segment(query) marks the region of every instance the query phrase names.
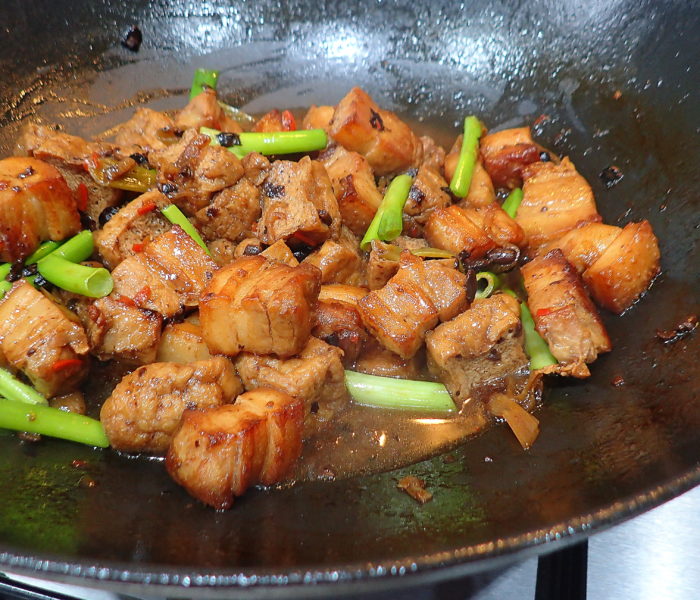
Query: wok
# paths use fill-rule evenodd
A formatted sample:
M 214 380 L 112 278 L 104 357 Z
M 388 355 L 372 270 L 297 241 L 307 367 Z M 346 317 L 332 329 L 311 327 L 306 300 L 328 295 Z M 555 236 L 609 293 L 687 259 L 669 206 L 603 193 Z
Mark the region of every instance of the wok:
M 644 511 L 695 485 L 700 478 L 700 407 L 697 333 L 670 345 L 655 339 L 656 328 L 669 328 L 698 309 L 698 168 L 700 115 L 697 36 L 700 9 L 687 2 L 531 0 L 527 2 L 318 2 L 261 0 L 255 3 L 210 1 L 88 2 L 5 0 L 0 9 L 4 29 L 0 37 L 2 153 L 7 155 L 21 120 L 38 117 L 60 121 L 71 131 L 92 135 L 127 117 L 137 102 L 164 109 L 181 106 L 194 66 L 220 68 L 226 101 L 254 111 L 336 102 L 353 84 L 366 88 L 381 104 L 415 120 L 422 129 L 438 128 L 441 142 L 449 144 L 464 113 L 479 114 L 490 127 L 532 123 L 541 113 L 549 116 L 537 130 L 539 141 L 570 157 L 592 185 L 605 221 L 614 224 L 649 218 L 660 241 L 663 272 L 645 298 L 622 318 L 605 317 L 615 349 L 597 361 L 589 381 L 554 380 L 538 413 L 542 433 L 531 451 L 523 452 L 506 429 L 497 426 L 452 452 L 394 472 L 250 493 L 226 513 L 217 513 L 194 502 L 168 478 L 161 465 L 55 441 L 21 445 L 12 437 L 0 437 L 0 564 L 8 569 L 139 593 L 178 595 L 214 595 L 232 592 L 292 594 L 338 593 L 348 584 L 370 586 L 409 583 L 466 574 L 532 553 L 548 551 Z M 425 478 L 435 500 L 422 507 L 395 489 L 395 479 L 408 472 Z M 143 30 L 144 44 L 136 55 L 119 46 L 119 40 L 134 22 Z M 612 163 L 623 169 L 624 179 L 609 191 L 597 176 Z M 84 470 L 70 466 L 75 458 L 89 462 Z M 623 376 L 624 386 L 610 385 L 615 376 Z

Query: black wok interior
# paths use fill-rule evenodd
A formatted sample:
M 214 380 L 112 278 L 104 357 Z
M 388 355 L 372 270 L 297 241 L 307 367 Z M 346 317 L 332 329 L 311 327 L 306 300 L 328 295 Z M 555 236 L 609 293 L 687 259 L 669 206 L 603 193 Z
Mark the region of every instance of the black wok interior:
M 293 593 L 304 583 L 376 582 L 397 575 L 440 577 L 486 568 L 502 558 L 543 550 L 636 514 L 685 490 L 700 481 L 699 333 L 666 345 L 654 335 L 698 311 L 700 52 L 697 40 L 700 10 L 690 2 L 535 0 L 524 2 L 349 2 L 260 0 L 256 2 L 3 0 L 0 40 L 0 153 L 8 155 L 20 121 L 37 117 L 62 122 L 70 133 L 94 134 L 126 117 L 136 102 L 163 109 L 182 106 L 194 67 L 221 68 L 221 89 L 227 101 L 255 112 L 336 102 L 353 85 L 363 86 L 382 105 L 417 120 L 416 129 L 442 130 L 442 143 L 450 144 L 465 113 L 478 114 L 489 127 L 531 124 L 541 113 L 550 116 L 536 131 L 538 141 L 571 158 L 593 188 L 601 214 L 611 225 L 649 219 L 660 241 L 663 271 L 645 298 L 619 319 L 604 315 L 615 350 L 596 361 L 589 381 L 553 380 L 539 412 L 542 433 L 531 451 L 523 452 L 508 431 L 499 426 L 450 453 L 395 472 L 246 495 L 228 513 L 217 513 L 189 499 L 156 462 L 130 459 L 57 441 L 20 445 L 14 436 L 0 435 L 0 566 L 110 586 L 158 584 L 169 594 L 211 594 L 232 586 L 274 586 L 279 593 Z M 408 473 L 424 477 L 435 498 L 423 507 L 395 489 L 396 478 Z M 131 53 L 118 43 L 134 22 L 142 29 L 144 41 L 139 53 Z M 608 191 L 598 175 L 612 163 L 623 169 L 624 180 Z M 74 458 L 89 462 L 85 470 L 70 466 Z M 626 383 L 616 388 L 610 382 L 620 374 Z

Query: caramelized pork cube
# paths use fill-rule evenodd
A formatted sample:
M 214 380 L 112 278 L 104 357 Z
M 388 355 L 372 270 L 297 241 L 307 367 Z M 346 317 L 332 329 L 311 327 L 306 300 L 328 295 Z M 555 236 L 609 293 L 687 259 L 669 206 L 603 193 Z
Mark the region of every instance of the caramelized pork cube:
M 212 353 L 234 356 L 243 351 L 287 357 L 298 353 L 306 346 L 311 328 L 312 312 L 318 296 L 320 284 L 320 272 L 314 266 L 302 264 L 295 268 L 257 256 L 244 256 L 216 272 L 203 293 L 200 302 L 200 316 L 205 341 Z
M 309 255 L 303 262 L 317 267 L 321 272 L 321 283 L 343 283 L 354 285 L 361 283 L 364 278 L 363 262 L 360 253 L 358 241 L 348 229 L 343 228 L 337 241 L 328 240 L 320 247 Z
M 279 262 L 291 267 L 295 267 L 299 265 L 299 262 L 285 242 L 281 240 L 279 240 L 258 254 L 267 258 L 267 259 Z
M 257 132 L 272 132 L 291 131 L 296 130 L 296 122 L 292 114 L 286 110 L 282 112 L 277 109 L 273 109 L 261 117 L 254 125 L 252 131 Z
M 225 112 L 219 103 L 216 91 L 212 89 L 205 89 L 189 101 L 187 105 L 175 116 L 175 126 L 181 130 L 192 129 L 199 130 L 201 126 L 215 129 L 226 132 L 237 133 L 243 132 L 240 126 L 236 121 L 227 116 Z
M 337 145 L 320 154 L 319 160 L 325 167 L 331 182 L 343 222 L 355 235 L 362 236 L 369 226 L 382 200 L 382 196 L 376 185 L 373 171 L 368 162 L 361 154 L 347 150 L 341 146 Z
M 618 314 L 629 308 L 648 287 L 653 279 L 660 271 L 659 261 L 660 255 L 657 240 L 647 220 L 637 223 L 627 224 L 590 267 L 583 273 L 583 278 L 596 302 L 611 311 Z
M 316 106 L 312 104 L 306 113 L 302 121 L 302 129 L 323 129 L 328 131 L 335 111 L 335 107 L 327 105 Z
M 118 298 L 131 300 L 138 308 L 154 311 L 166 318 L 172 318 L 182 310 L 182 306 L 179 295 L 159 273 L 150 266 L 148 262 L 141 256 L 131 256 L 122 261 L 112 272 L 112 276 L 114 284 L 113 295 Z
M 392 277 L 398 272 L 400 264 L 400 248 L 393 244 L 389 244 L 373 239 L 367 263 L 367 284 L 370 290 L 377 290 L 383 288 Z
M 267 386 L 284 392 L 296 398 L 302 399 L 304 403 L 305 436 L 322 427 L 342 408 L 347 404 L 349 397 L 345 384 L 341 350 L 311 336 L 306 346 L 297 356 L 281 359 L 270 356 L 262 356 L 245 352 L 239 355 L 234 362 L 246 389 Z
M 363 345 L 368 337 L 357 307 L 357 300 L 353 303 L 333 298 L 322 300 L 319 295 L 319 301 L 315 311 L 312 335 L 331 345 L 340 348 L 343 353 L 342 362 L 347 367 L 352 366 L 359 355 Z M 365 295 L 368 290 L 364 290 Z
M 446 208 L 435 210 L 430 216 L 424 230 L 425 238 L 431 246 L 447 250 L 457 255 L 464 251 L 468 252 L 471 258 L 481 258 L 489 250 L 498 246 L 477 223 L 483 221 L 475 209 L 465 209 L 453 204 Z
M 541 246 L 558 238 L 580 224 L 600 220 L 591 188 L 586 181 L 577 171 L 568 158 L 564 158 L 558 165 L 552 162 L 539 162 L 531 165 L 524 170 L 523 199 L 516 213 L 516 220 L 523 230 L 530 248 L 535 251 Z
M 465 402 L 472 396 L 475 386 L 512 374 L 527 370 L 528 360 L 523 349 L 522 330 L 518 300 L 508 295 L 497 294 L 488 298 L 476 300 L 470 308 L 453 319 L 440 325 L 426 336 L 429 371 L 444 383 L 455 402 Z
M 473 222 L 493 240 L 498 247 L 517 246 L 522 246 L 525 241 L 524 232 L 518 223 L 506 213 L 498 203 L 494 203 L 481 205 L 472 209 L 465 209 Z
M 574 228 L 559 238 L 547 244 L 539 249 L 539 254 L 543 255 L 556 248 L 560 249 L 568 261 L 576 268 L 578 272 L 582 273 L 596 261 L 620 233 L 622 229 L 618 227 L 595 222 Z
M 201 326 L 190 322 L 170 323 L 163 330 L 157 350 L 156 362 L 166 362 L 187 363 L 209 359 L 211 356 L 202 335 Z
M 156 191 L 151 191 L 139 196 L 124 206 L 99 230 L 94 233 L 95 245 L 102 260 L 109 269 L 113 269 L 122 261 L 128 257 L 136 254 L 138 249 L 151 239 L 169 230 L 172 225 L 161 215 L 161 209 L 169 205 L 170 201 L 162 194 Z
M 271 164 L 269 160 L 264 156 L 256 152 L 251 152 L 241 159 L 241 163 L 244 169 L 244 176 L 256 186 L 261 186 L 268 174 Z
M 0 260 L 4 262 L 14 262 L 25 258 L 34 251 L 43 240 L 61 240 L 80 231 L 80 218 L 74 196 L 58 170 L 43 161 L 28 157 L 10 157 L 0 160 Z
M 447 261 L 430 260 L 421 262 L 422 270 L 418 267 L 412 272 L 421 278 L 416 280 L 421 282 L 426 292 L 437 310 L 440 321 L 447 321 L 468 308 L 468 301 L 466 287 L 466 276 Z
M 101 407 L 100 419 L 113 449 L 129 452 L 147 452 L 157 454 L 165 453 L 185 409 L 217 407 L 232 401 L 242 390 L 242 384 L 229 360 L 220 356 L 207 360 L 184 364 L 174 363 L 154 363 L 140 367 L 123 378 Z
M 599 353 L 612 349 L 608 335 L 595 307 L 585 291 L 580 277 L 574 267 L 565 259 L 561 250 L 557 249 L 539 257 L 522 267 L 524 285 L 528 295 L 528 304 L 538 331 L 548 343 L 551 351 L 560 364 L 555 371 L 579 377 L 587 377 L 590 373 L 586 364 L 594 361 Z
M 411 188 L 404 209 L 404 214 L 410 216 L 420 225 L 425 225 L 429 217 L 435 210 L 447 207 L 451 202 L 451 198 L 448 192 L 448 184 L 438 171 L 424 164 L 418 171 Z
M 362 348 L 361 352 L 356 361 L 353 370 L 362 373 L 384 377 L 389 377 L 415 380 L 422 378 L 425 359 L 424 353 L 420 351 L 412 357 L 405 359 L 387 349 L 370 335 Z
M 439 145 L 429 136 L 420 136 L 420 140 L 423 150 L 423 156 L 421 165 L 429 168 L 437 172 L 442 175 L 445 172 L 443 171 L 446 154 L 444 149 Z
M 484 167 L 496 187 L 513 189 L 521 186 L 523 178 L 523 169 L 528 165 L 540 161 L 540 154 L 545 150 L 533 141 L 529 127 L 521 127 L 504 130 L 486 135 L 480 140 L 480 152 Z
M 142 364 L 154 362 L 161 333 L 163 317 L 158 313 L 141 309 L 131 299 L 113 295 L 96 300 L 88 309 L 89 320 L 86 325 L 92 351 L 102 361 L 114 359 L 130 363 Z
M 89 347 L 85 332 L 74 315 L 23 280 L 19 280 L 0 302 L 0 362 L 13 370 L 22 371 L 29 379 L 34 387 L 46 397 L 68 392 L 82 380 L 87 371 L 86 357 Z
M 235 403 L 205 410 L 187 410 L 168 450 L 166 467 L 171 477 L 197 499 L 219 510 L 230 508 L 235 497 L 242 495 L 247 488 L 257 483 L 271 485 L 282 480 L 297 460 L 301 452 L 303 409 L 301 401 L 279 391 L 265 388 L 249 391 L 239 396 Z
M 355 86 L 337 105 L 331 123 L 329 133 L 335 140 L 347 149 L 362 154 L 378 176 L 401 172 L 411 167 L 417 167 L 422 161 L 423 146 L 408 126 L 392 112 L 383 110 L 372 100 L 368 94 Z
M 337 301 L 356 306 L 360 299 L 361 299 L 370 292 L 367 288 L 359 286 L 340 284 L 328 284 L 321 286 L 318 298 L 319 301 Z
M 244 169 L 239 159 L 224 147 L 211 145 L 209 137 L 191 129 L 186 131 L 178 142 L 149 156 L 149 160 L 156 169 L 159 189 L 188 216 L 193 215 L 209 205 L 214 194 L 236 184 L 244 174 Z
M 341 220 L 337 202 L 333 193 L 331 183 L 322 164 L 305 156 L 298 162 L 280 160 L 273 163 L 262 186 L 263 205 L 262 214 L 258 228 L 258 235 L 263 242 L 270 244 L 281 239 L 285 240 L 291 246 L 302 244 L 315 247 L 321 244 L 327 239 L 337 237 Z
M 260 194 L 258 188 L 245 178 L 241 178 L 235 185 L 224 189 L 213 197 L 209 205 L 199 210 L 195 215 L 195 223 L 207 240 L 224 239 L 237 242 L 246 237 L 253 235 L 257 222 L 261 215 Z
M 172 119 L 164 113 L 147 108 L 138 108 L 131 119 L 117 126 L 114 138 L 115 144 L 123 149 L 124 153 L 139 152 L 148 154 L 154 151 L 163 150 L 167 144 L 171 144 L 177 141 L 177 134 L 181 132 L 176 128 Z

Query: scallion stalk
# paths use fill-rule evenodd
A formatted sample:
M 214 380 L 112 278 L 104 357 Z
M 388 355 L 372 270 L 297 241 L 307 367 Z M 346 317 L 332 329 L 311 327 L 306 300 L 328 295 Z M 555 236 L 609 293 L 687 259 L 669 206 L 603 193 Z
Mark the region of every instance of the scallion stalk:
M 208 255 L 210 255 L 210 251 L 197 230 L 176 205 L 172 204 L 162 209 L 162 213 L 172 224 L 180 226 L 199 246 L 203 248 Z
M 7 370 L 0 368 L 0 396 L 8 399 L 14 402 L 36 405 L 48 405 L 47 400 L 38 392 L 35 389 L 19 380 Z
M 25 259 L 25 265 L 30 265 L 36 263 L 43 258 L 48 255 L 55 251 L 60 245 L 60 243 L 53 241 L 45 241 L 31 254 Z
M 391 241 L 400 235 L 403 227 L 403 209 L 414 179 L 408 175 L 399 175 L 392 180 L 360 244 L 361 248 L 366 251 L 369 247 L 372 240 Z
M 87 230 L 83 230 L 62 244 L 48 256 L 60 257 L 71 262 L 79 262 L 87 259 L 93 254 L 94 246 L 93 233 Z
M 83 415 L 62 411 L 58 409 L 42 405 L 35 405 L 29 406 L 25 403 L 0 398 L 0 428 L 33 433 L 64 439 L 85 444 L 90 446 L 109 447 L 109 442 L 101 422 Z
M 439 412 L 451 412 L 457 409 L 449 393 L 444 385 L 440 383 L 398 379 L 364 374 L 346 370 L 345 375 L 346 386 L 354 402 L 361 405 L 382 408 Z
M 458 197 L 463 198 L 468 194 L 477 158 L 479 140 L 482 130 L 481 122 L 475 116 L 467 116 L 464 122 L 464 130 L 462 144 L 456 168 L 450 183 L 450 190 Z
M 216 89 L 219 76 L 219 70 L 210 70 L 201 68 L 197 68 L 194 73 L 189 97 L 190 101 L 204 91 L 205 87 L 213 89 Z
M 496 290 L 500 287 L 501 283 L 499 276 L 489 271 L 483 271 L 476 274 L 477 286 L 479 286 L 481 282 L 485 282 L 485 287 L 480 289 L 478 288 L 474 298 L 482 299 L 487 298 Z
M 557 360 L 550 351 L 547 341 L 536 331 L 534 320 L 526 303 L 520 300 L 512 290 L 508 289 L 502 290 L 518 300 L 520 305 L 520 316 L 523 329 L 525 351 L 530 360 L 530 369 L 533 371 L 549 366 L 558 364 Z
M 514 188 L 504 201 L 502 205 L 503 210 L 513 219 L 516 217 L 517 211 L 522 201 L 523 197 L 523 192 L 521 188 Z
M 240 158 L 252 152 L 257 152 L 264 155 L 274 155 L 304 153 L 325 149 L 328 142 L 327 133 L 322 129 L 303 130 L 272 132 L 245 132 L 238 134 L 239 143 L 226 148 Z M 212 145 L 220 145 L 219 137 L 220 131 L 211 128 L 201 127 L 199 132 L 210 137 Z
M 104 268 L 97 268 L 76 264 L 57 255 L 57 251 L 37 263 L 38 272 L 48 281 L 65 290 L 85 296 L 95 298 L 100 298 L 108 295 L 113 290 L 113 280 L 108 270 Z

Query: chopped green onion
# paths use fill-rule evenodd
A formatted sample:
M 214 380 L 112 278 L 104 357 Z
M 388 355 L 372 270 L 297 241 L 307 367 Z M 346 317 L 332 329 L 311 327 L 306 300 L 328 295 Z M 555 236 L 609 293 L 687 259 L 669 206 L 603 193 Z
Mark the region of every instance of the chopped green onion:
M 101 422 L 83 415 L 67 412 L 47 406 L 37 405 L 29 406 L 24 403 L 0 398 L 0 428 L 33 433 L 64 439 L 92 446 L 109 447 L 109 442 Z
M 454 174 L 450 183 L 450 190 L 458 197 L 463 198 L 468 194 L 477 157 L 479 140 L 482 130 L 481 122 L 475 116 L 469 116 L 465 118 L 463 139 L 458 161 Z
M 454 258 L 454 254 L 446 250 L 430 247 L 426 247 L 424 248 L 420 248 L 412 249 L 411 253 L 417 256 L 424 258 L 445 259 Z
M 505 200 L 502 205 L 503 210 L 512 218 L 515 218 L 518 208 L 522 201 L 523 197 L 523 192 L 521 188 L 514 188 Z
M 37 263 L 38 272 L 48 281 L 65 290 L 85 296 L 95 298 L 100 298 L 108 295 L 113 290 L 113 280 L 108 270 L 104 268 L 97 268 L 76 264 L 59 256 L 54 252 Z
M 480 299 L 487 298 L 496 290 L 500 287 L 501 283 L 500 278 L 494 273 L 486 271 L 476 273 L 477 286 L 479 286 L 481 281 L 485 282 L 485 287 L 478 289 L 474 297 Z
M 373 240 L 391 241 L 400 235 L 403 227 L 403 209 L 414 179 L 408 175 L 399 175 L 393 179 L 387 190 L 377 211 L 364 236 L 360 245 L 363 250 L 367 250 Z
M 0 298 L 4 297 L 5 294 L 11 289 L 13 284 L 12 283 L 4 279 L 0 281 Z
M 35 389 L 19 380 L 7 370 L 0 368 L 0 396 L 9 399 L 14 402 L 36 405 L 47 405 L 47 400 L 38 392 Z
M 210 251 L 198 232 L 192 224 L 180 210 L 176 205 L 172 204 L 162 209 L 162 214 L 173 224 L 180 226 L 198 245 L 204 249 L 206 253 L 210 255 Z
M 453 401 L 445 386 L 440 383 L 423 381 L 405 380 L 364 374 L 346 370 L 345 375 L 346 386 L 355 403 L 361 405 L 382 408 L 429 411 L 434 412 L 453 412 L 456 408 Z
M 226 148 L 240 158 L 252 152 L 257 152 L 264 155 L 292 154 L 310 152 L 326 148 L 328 141 L 326 132 L 322 129 L 303 130 L 272 132 L 244 132 L 237 135 L 241 143 Z M 199 132 L 210 137 L 212 145 L 220 145 L 218 137 L 220 131 L 211 128 L 201 127 Z
M 31 254 L 25 259 L 25 265 L 30 265 L 36 263 L 41 259 L 55 251 L 60 245 L 58 242 L 52 241 L 45 241 Z
M 156 183 L 156 171 L 153 169 L 148 169 L 137 165 L 131 169 L 120 178 L 111 181 L 106 185 L 109 187 L 134 192 L 145 192 L 153 188 Z
M 199 68 L 195 70 L 192 82 L 189 99 L 191 100 L 203 92 L 205 87 L 216 89 L 219 75 L 219 70 L 211 70 Z
M 50 256 L 59 257 L 74 263 L 86 260 L 92 255 L 94 248 L 93 234 L 88 230 L 83 230 L 59 246 Z

